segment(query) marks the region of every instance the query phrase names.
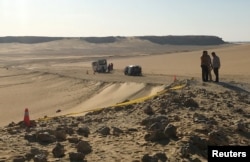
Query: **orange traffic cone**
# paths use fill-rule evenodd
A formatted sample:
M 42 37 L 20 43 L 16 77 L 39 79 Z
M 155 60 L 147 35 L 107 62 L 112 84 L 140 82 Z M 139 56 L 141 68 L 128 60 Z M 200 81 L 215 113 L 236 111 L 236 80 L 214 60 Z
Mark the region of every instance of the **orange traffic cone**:
M 30 121 L 28 108 L 25 109 L 24 118 L 24 124 L 29 127 L 30 127 Z

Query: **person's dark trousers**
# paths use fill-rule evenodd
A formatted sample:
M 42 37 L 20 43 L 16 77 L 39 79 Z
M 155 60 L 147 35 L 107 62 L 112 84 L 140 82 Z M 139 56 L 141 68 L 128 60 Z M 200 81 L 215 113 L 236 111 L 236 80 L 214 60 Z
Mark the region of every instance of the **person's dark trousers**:
M 202 71 L 202 80 L 204 81 L 208 81 L 208 67 L 205 65 L 201 65 Z
M 214 68 L 213 70 L 216 78 L 215 82 L 219 82 L 219 69 L 218 68 Z

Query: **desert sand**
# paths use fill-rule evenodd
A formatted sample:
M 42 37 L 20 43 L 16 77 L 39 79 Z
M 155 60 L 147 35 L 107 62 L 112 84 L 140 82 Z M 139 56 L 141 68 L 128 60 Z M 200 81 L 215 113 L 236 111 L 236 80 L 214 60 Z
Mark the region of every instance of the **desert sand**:
M 216 46 L 188 46 L 158 45 L 145 41 L 129 39 L 124 42 L 119 42 L 108 44 L 93 44 L 74 39 L 69 39 L 44 43 L 26 44 L 14 43 L 0 44 L 0 102 L 1 106 L 0 121 L 0 161 L 11 161 L 15 159 L 45 159 L 49 161 L 68 161 L 79 158 L 89 161 L 142 161 L 156 158 L 167 161 L 206 161 L 206 145 L 249 145 L 250 141 L 249 133 L 250 127 L 249 115 L 250 111 L 250 72 L 249 57 L 250 44 L 231 44 Z M 220 70 L 220 83 L 216 84 L 212 82 L 205 83 L 201 82 L 200 56 L 203 50 L 208 50 L 209 54 L 213 51 L 220 57 L 222 66 Z M 98 58 L 105 58 L 114 64 L 114 71 L 108 74 L 94 74 L 91 69 L 91 61 Z M 124 76 L 123 71 L 124 67 L 131 64 L 140 64 L 143 69 L 143 76 L 139 77 Z M 152 95 L 157 95 L 147 100 L 136 104 L 114 107 L 118 103 Z M 23 125 L 24 111 L 26 107 L 29 111 L 29 116 L 32 121 L 32 127 L 28 128 Z M 185 87 L 175 90 L 168 89 L 177 85 L 185 85 Z M 173 129 L 169 135 L 165 130 L 171 125 Z M 60 148 L 56 155 L 52 151 L 56 146 Z M 153 128 L 152 124 L 158 124 L 157 129 Z M 164 89 L 169 91 L 160 94 Z

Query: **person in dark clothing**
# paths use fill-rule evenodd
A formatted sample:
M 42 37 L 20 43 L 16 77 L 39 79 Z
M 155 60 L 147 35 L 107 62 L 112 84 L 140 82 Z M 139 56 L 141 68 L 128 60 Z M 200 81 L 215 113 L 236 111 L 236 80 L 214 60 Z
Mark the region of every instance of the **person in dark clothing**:
M 111 72 L 113 69 L 113 63 L 109 64 L 111 65 Z
M 203 51 L 203 53 L 201 57 L 200 56 L 201 62 L 202 76 L 202 80 L 205 82 L 209 81 L 208 80 L 209 70 L 210 62 L 211 62 L 209 58 L 208 52 L 207 51 Z
M 214 53 L 216 52 L 212 52 L 212 57 L 213 57 L 212 61 L 212 65 L 214 73 L 216 78 L 215 77 L 215 82 L 219 82 L 219 70 L 221 65 L 220 60 L 220 58 Z
M 111 64 L 108 64 L 108 72 L 112 71 L 111 70 Z

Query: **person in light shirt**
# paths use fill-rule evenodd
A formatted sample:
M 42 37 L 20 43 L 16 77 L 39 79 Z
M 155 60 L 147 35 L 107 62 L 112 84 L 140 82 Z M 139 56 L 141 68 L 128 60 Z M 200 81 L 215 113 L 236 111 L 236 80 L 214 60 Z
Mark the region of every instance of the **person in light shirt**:
M 213 56 L 212 61 L 212 65 L 214 73 L 216 78 L 215 77 L 215 82 L 219 82 L 219 70 L 221 66 L 220 59 L 216 54 L 215 52 L 212 52 L 212 58 Z

